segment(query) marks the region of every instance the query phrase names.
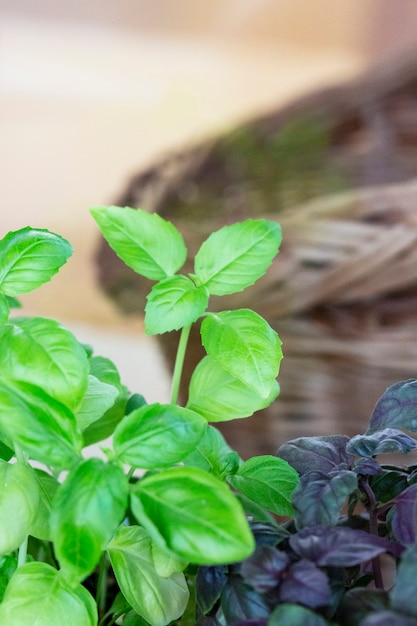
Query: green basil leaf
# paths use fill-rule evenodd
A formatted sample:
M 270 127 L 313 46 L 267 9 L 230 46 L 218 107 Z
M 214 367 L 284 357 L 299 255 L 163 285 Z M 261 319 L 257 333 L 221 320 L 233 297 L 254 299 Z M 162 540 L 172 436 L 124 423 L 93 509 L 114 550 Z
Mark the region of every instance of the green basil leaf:
M 291 501 L 294 490 L 299 482 L 298 474 L 285 460 L 269 455 L 264 455 L 251 458 L 243 463 L 235 474 L 227 477 L 227 480 L 232 487 L 257 504 L 278 515 L 287 516 L 293 516 L 294 512 Z
M 126 615 L 132 611 L 131 607 L 129 603 L 120 591 L 117 592 L 109 609 L 108 614 L 113 616 L 120 615 L 120 616 L 124 615 L 124 619 L 123 624 L 124 625 L 126 621 Z M 147 626 L 145 621 L 145 626 Z
M 8 461 L 14 456 L 14 452 L 11 448 L 1 441 L 0 442 L 0 459 L 2 459 L 6 461 Z
M 113 443 L 116 457 L 123 463 L 146 469 L 155 469 L 172 465 L 179 462 L 195 447 L 207 428 L 207 422 L 198 414 L 185 408 L 175 405 L 150 404 L 133 411 L 120 422 L 114 432 Z
M 137 526 L 120 527 L 107 548 L 113 570 L 122 593 L 134 610 L 152 626 L 165 626 L 182 616 L 187 605 L 189 596 L 188 588 L 183 574 L 178 572 L 166 578 L 158 575 L 153 561 L 151 540 L 146 530 Z
M 22 308 L 22 304 L 20 301 L 20 300 L 13 296 L 6 296 L 10 309 L 17 309 Z
M 69 242 L 60 236 L 43 229 L 34 229 L 27 227 L 20 230 L 8 233 L 0 242 L 0 292 L 9 296 L 14 296 L 27 293 L 49 281 L 53 276 L 72 254 L 72 247 Z
M 226 442 L 223 436 L 217 428 L 209 426 L 197 446 L 182 461 L 186 466 L 193 467 L 210 473 L 221 479 L 226 475 L 235 473 L 242 462 L 237 452 L 232 449 Z
M 199 288 L 187 277 L 179 275 L 168 278 L 154 285 L 147 297 L 147 303 L 145 309 L 145 328 L 148 335 L 160 334 L 179 329 L 196 321 L 205 311 L 208 305 L 208 292 L 203 288 Z
M 126 613 L 126 614 L 123 619 L 123 626 L 149 626 L 149 622 L 137 614 L 136 611 L 130 610 Z
M 0 555 L 8 554 L 18 548 L 27 537 L 31 525 L 37 514 L 39 503 L 39 488 L 32 469 L 29 465 L 19 462 L 11 464 L 0 460 Z
M 277 334 L 260 315 L 248 309 L 231 310 L 218 313 L 210 313 L 203 321 L 201 327 L 202 343 L 208 354 L 218 361 L 225 370 L 251 388 L 264 399 L 269 397 L 279 370 L 280 362 L 282 358 L 281 342 Z
M 193 372 L 190 383 L 187 408 L 201 414 L 210 422 L 217 422 L 228 421 L 238 418 L 250 417 L 255 412 L 267 407 L 278 397 L 280 389 L 278 383 L 274 379 L 270 395 L 266 398 L 261 397 L 254 389 L 249 387 L 243 382 L 222 368 L 219 362 L 212 357 L 207 356 L 202 359 Z
M 118 391 L 118 395 L 112 406 L 97 420 L 93 422 L 83 431 L 84 445 L 90 445 L 104 440 L 111 436 L 116 426 L 125 415 L 129 392 L 126 386 L 121 383 L 120 376 L 117 368 L 111 360 L 107 358 L 99 356 L 92 356 L 89 358 L 90 370 L 90 374 L 102 382 L 115 387 Z
M 55 320 L 39 317 L 14 319 L 12 324 L 7 325 L 0 341 L 0 365 L 3 380 L 19 381 L 39 386 L 48 394 L 74 411 L 80 403 L 87 388 L 87 379 L 89 368 L 85 352 L 72 333 Z
M 105 414 L 99 419 L 90 424 L 82 433 L 84 442 L 84 446 L 89 446 L 93 444 L 101 442 L 111 436 L 114 430 L 117 425 L 125 415 L 126 399 L 123 400 L 119 397 L 111 408 L 105 412 Z
M 3 602 L 0 605 L 0 623 L 9 626 L 58 626 L 96 626 L 98 620 L 96 603 L 88 591 L 82 585 L 70 585 L 58 571 L 49 565 L 41 562 L 30 562 L 18 568 L 12 577 L 6 590 Z
M 254 550 L 254 541 L 241 505 L 225 484 L 213 476 L 194 468 L 184 467 L 166 470 L 146 477 L 133 487 L 131 504 L 133 512 L 138 521 L 147 529 L 155 543 L 177 557 L 193 563 L 207 565 L 229 563 L 246 559 Z
M 101 418 L 114 404 L 119 393 L 116 387 L 103 382 L 90 374 L 88 377 L 88 387 L 80 406 L 76 413 L 76 419 L 78 427 L 81 431 L 85 429 L 91 424 Z
M 82 446 L 82 438 L 76 427 L 75 417 L 67 407 L 48 395 L 39 387 L 33 385 L 16 382 L 12 384 L 5 384 L 0 380 L 0 431 L 5 434 L 8 440 L 20 446 L 31 458 L 39 461 L 48 466 L 55 466 L 62 469 L 67 469 L 78 461 Z
M 127 207 L 123 208 L 111 206 L 112 207 L 95 207 L 90 210 L 92 215 L 110 246 L 123 261 L 136 272 L 152 280 L 160 280 L 173 275 L 182 267 L 186 259 L 187 252 L 182 235 L 171 223 L 165 220 L 157 214 Z
M 281 227 L 277 223 L 265 220 L 247 220 L 224 227 L 210 235 L 202 245 L 195 258 L 195 271 L 197 284 L 204 285 L 212 295 L 222 295 L 236 293 L 255 283 L 266 271 L 278 251 L 282 238 Z
M 128 497 L 128 487 L 127 478 L 119 467 L 107 463 L 97 458 L 90 458 L 77 466 L 67 477 L 65 481 L 59 488 L 53 501 L 50 521 L 51 533 L 57 558 L 66 577 L 72 581 L 80 581 L 93 571 L 99 560 L 103 550 L 125 515 Z
M 52 506 L 52 501 L 59 486 L 59 482 L 54 477 L 42 470 L 38 469 L 34 469 L 34 475 L 38 485 L 39 497 L 39 507 L 35 518 L 30 527 L 29 534 L 38 539 L 45 541 L 51 541 L 50 524 L 50 517 Z
M 0 293 L 0 335 L 1 337 L 3 327 L 5 326 L 8 320 L 10 312 L 10 308 L 8 298 L 4 294 Z
M 186 561 L 177 559 L 163 550 L 156 544 L 152 544 L 152 556 L 156 572 L 163 578 L 169 578 L 173 574 L 179 572 L 183 572 L 187 565 Z
M 15 554 L 4 556 L 0 556 L 0 604 L 3 600 L 4 594 L 9 582 L 17 568 L 17 558 Z
M 121 382 L 119 371 L 116 366 L 109 358 L 101 356 L 94 356 L 89 357 L 90 374 L 94 376 L 101 381 L 117 388 L 119 391 L 127 396 L 127 389 Z

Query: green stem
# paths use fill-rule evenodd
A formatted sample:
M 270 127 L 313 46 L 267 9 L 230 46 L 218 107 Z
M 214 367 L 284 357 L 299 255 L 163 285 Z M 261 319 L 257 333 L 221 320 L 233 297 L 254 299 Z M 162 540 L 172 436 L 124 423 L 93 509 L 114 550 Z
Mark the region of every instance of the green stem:
M 17 568 L 23 565 L 26 563 L 28 546 L 28 535 L 19 547 L 18 553 Z M 15 453 L 16 459 L 18 463 L 27 464 L 27 457 L 25 453 L 21 450 L 19 446 L 15 445 Z
M 28 541 L 28 537 L 25 538 L 25 539 L 19 547 L 18 552 L 18 556 L 17 567 L 19 567 L 25 564 L 26 563 L 27 555 Z
M 96 597 L 96 601 L 98 608 L 100 614 L 104 612 L 106 603 L 107 589 L 107 574 L 108 570 L 107 563 L 106 554 L 104 551 L 100 561 L 98 577 Z
M 28 459 L 26 454 L 19 446 L 15 445 L 15 454 L 16 460 L 20 463 L 28 464 L 27 463 Z
M 193 626 L 196 622 L 196 587 L 195 578 L 187 578 L 187 584 L 190 592 L 190 596 L 188 604 L 182 616 L 178 621 L 178 626 Z
M 177 404 L 178 402 L 179 391 L 185 357 L 186 350 L 189 336 L 191 328 L 191 324 L 186 326 L 182 329 L 178 345 L 177 352 L 173 374 L 172 382 L 171 395 L 171 404 Z
M 127 477 L 129 483 L 134 474 L 136 468 L 132 466 L 128 472 Z
M 121 611 L 118 613 L 114 614 L 110 622 L 108 622 L 108 626 L 112 626 L 116 623 L 118 619 L 124 615 L 125 615 L 125 611 Z M 105 621 L 111 613 L 107 613 L 99 622 L 99 626 L 104 625 Z

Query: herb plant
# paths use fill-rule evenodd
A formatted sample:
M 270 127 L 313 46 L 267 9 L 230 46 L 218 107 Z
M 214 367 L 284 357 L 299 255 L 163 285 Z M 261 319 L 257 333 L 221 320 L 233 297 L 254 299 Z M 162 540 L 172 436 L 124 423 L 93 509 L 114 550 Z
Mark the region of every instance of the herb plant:
M 187 252 L 181 233 L 158 215 L 126 208 L 102 207 L 92 209 L 93 216 L 111 246 L 127 265 L 153 282 L 144 315 L 147 334 L 181 330 L 170 404 L 148 404 L 142 395 L 130 392 L 122 383 L 115 364 L 79 342 L 73 334 L 56 320 L 40 317 L 13 317 L 10 312 L 19 305 L 17 298 L 49 281 L 72 254 L 70 242 L 47 230 L 28 228 L 8 233 L 0 242 L 0 623 L 9 626 L 101 626 L 114 624 L 164 626 L 182 618 L 184 624 L 196 621 L 195 612 L 204 613 L 196 601 L 196 570 L 240 562 L 251 556 L 256 545 L 248 516 L 272 519 L 271 514 L 292 516 L 291 496 L 299 480 L 297 471 L 284 459 L 266 455 L 243 462 L 211 423 L 250 416 L 273 401 L 280 391 L 276 380 L 282 355 L 280 339 L 263 318 L 250 309 L 210 313 L 209 298 L 243 290 L 264 274 L 278 250 L 282 235 L 278 224 L 265 220 L 251 220 L 227 226 L 212 234 L 203 244 L 195 258 L 194 274 L 187 276 L 179 274 Z M 201 317 L 201 339 L 207 354 L 193 373 L 186 407 L 178 405 L 178 392 L 190 328 Z M 96 457 L 86 458 L 83 448 L 111 437 Z
M 253 554 L 241 563 L 214 567 L 201 567 L 197 579 L 197 587 L 200 612 L 212 621 L 203 623 L 268 626 L 335 626 L 417 626 L 417 467 L 415 461 L 408 466 L 382 462 L 385 454 L 406 455 L 417 449 L 417 440 L 408 433 L 417 433 L 417 381 L 411 379 L 390 386 L 377 403 L 366 434 L 350 438 L 340 435 L 298 438 L 283 444 L 276 453 L 298 471 L 301 479 L 293 494 L 294 518 L 280 525 L 276 520 L 258 519 L 252 526 L 257 546 Z
M 126 208 L 102 207 L 91 210 L 106 239 L 125 262 L 153 282 L 144 313 L 147 334 L 181 330 L 169 404 L 147 404 L 144 396 L 126 389 L 113 362 L 96 354 L 56 320 L 10 316 L 19 303 L 16 298 L 48 281 L 71 256 L 72 246 L 60 236 L 41 229 L 26 228 L 6 235 L 0 242 L 0 623 L 9 626 L 82 626 L 196 624 L 203 626 L 417 626 L 417 466 L 382 462 L 385 454 L 407 455 L 417 450 L 417 380 L 404 381 L 389 387 L 377 403 L 365 435 L 297 438 L 282 445 L 276 454 L 241 460 L 211 423 L 245 417 L 268 405 L 280 393 L 276 379 L 282 354 L 280 340 L 265 320 L 249 309 L 210 313 L 209 298 L 239 291 L 254 283 L 268 268 L 282 240 L 279 225 L 265 220 L 251 220 L 227 226 L 209 236 L 196 255 L 193 275 L 179 275 L 187 253 L 181 234 L 161 217 Z M 191 324 L 202 318 L 201 336 L 207 355 L 194 370 L 186 406 L 178 405 L 178 392 Z M 84 447 L 108 439 L 96 457 L 85 458 Z

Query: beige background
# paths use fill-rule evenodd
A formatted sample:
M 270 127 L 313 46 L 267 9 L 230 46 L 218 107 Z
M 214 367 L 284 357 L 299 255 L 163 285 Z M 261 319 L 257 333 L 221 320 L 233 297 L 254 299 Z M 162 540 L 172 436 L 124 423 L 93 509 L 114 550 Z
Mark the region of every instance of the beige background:
M 417 44 L 417 3 L 413 0 L 209 0 L 13 0 L 0 2 L 0 91 L 1 235 L 27 225 L 50 228 L 69 238 L 75 249 L 73 257 L 52 283 L 24 298 L 26 312 L 57 317 L 76 331 L 81 339 L 95 344 L 98 351 L 115 359 L 132 390 L 143 392 L 150 400 L 167 397 L 169 384 L 153 342 L 143 337 L 140 321 L 122 319 L 96 287 L 92 258 L 99 233 L 88 213 L 89 206 L 112 202 L 130 175 L 168 149 L 201 139 L 257 112 L 282 104 L 306 91 L 353 77 L 372 61 Z

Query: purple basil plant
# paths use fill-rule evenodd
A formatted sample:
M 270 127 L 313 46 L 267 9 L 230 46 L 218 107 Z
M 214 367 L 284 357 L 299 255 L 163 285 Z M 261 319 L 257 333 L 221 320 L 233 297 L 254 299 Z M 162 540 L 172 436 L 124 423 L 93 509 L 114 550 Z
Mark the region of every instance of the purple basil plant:
M 410 433 L 417 433 L 417 380 L 410 379 L 390 386 L 377 403 L 365 434 L 349 438 L 343 435 L 296 438 L 278 448 L 277 456 L 287 461 L 299 474 L 300 482 L 293 495 L 294 518 L 290 520 L 277 519 L 264 511 L 251 509 L 252 530 L 256 541 L 256 551 L 243 562 L 220 566 L 200 567 L 197 576 L 196 589 L 199 626 L 231 625 L 236 626 L 417 626 L 417 465 L 383 464 L 383 455 L 398 453 L 406 455 L 417 449 L 417 441 Z

